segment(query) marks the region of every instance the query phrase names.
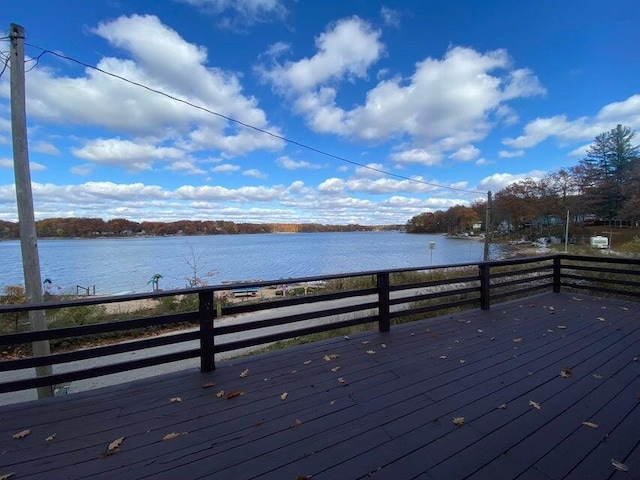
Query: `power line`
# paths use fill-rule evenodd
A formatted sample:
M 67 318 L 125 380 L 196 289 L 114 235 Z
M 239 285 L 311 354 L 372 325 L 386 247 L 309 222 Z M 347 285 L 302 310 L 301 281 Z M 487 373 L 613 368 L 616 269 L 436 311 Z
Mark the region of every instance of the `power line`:
M 42 53 L 36 57 L 37 61 L 45 54 L 50 54 L 55 56 L 94 70 L 109 76 L 139 87 L 177 102 L 181 103 L 242 126 L 291 144 L 319 154 L 328 157 L 379 173 L 392 177 L 434 187 L 473 194 L 484 194 L 485 192 L 470 190 L 437 184 L 398 174 L 357 162 L 302 143 L 260 128 L 233 118 L 180 98 L 138 82 L 129 79 L 76 59 L 26 42 L 25 45 L 41 50 Z M 37 63 L 29 69 L 32 70 L 38 64 Z

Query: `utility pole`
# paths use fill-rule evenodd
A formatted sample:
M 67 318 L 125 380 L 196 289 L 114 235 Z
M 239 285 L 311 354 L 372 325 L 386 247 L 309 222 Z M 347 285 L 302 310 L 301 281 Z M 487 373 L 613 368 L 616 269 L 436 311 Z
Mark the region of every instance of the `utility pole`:
M 24 56 L 24 27 L 14 24 L 10 24 L 10 66 L 11 114 L 15 183 L 23 268 L 24 273 L 26 297 L 29 304 L 36 303 L 42 303 L 43 297 L 34 213 L 28 152 L 26 120 Z M 30 330 L 34 331 L 47 329 L 44 311 L 29 311 Z M 32 344 L 33 356 L 45 356 L 50 354 L 50 346 L 48 341 L 39 341 Z M 52 386 L 38 387 L 38 398 L 52 397 Z M 51 366 L 36 367 L 36 376 L 49 376 L 52 372 Z
M 489 261 L 490 229 L 491 216 L 492 200 L 492 192 L 488 190 L 487 197 L 487 202 L 485 224 L 485 229 L 484 250 L 484 254 L 483 258 L 485 262 Z

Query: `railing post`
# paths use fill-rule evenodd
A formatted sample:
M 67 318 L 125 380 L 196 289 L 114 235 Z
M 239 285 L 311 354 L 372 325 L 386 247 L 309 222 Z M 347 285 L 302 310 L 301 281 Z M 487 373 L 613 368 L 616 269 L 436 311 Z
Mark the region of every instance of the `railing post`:
M 216 311 L 214 307 L 214 291 L 198 292 L 199 302 L 200 343 L 200 352 L 201 372 L 208 372 L 215 370 L 214 353 L 214 320 L 216 315 Z
M 379 320 L 379 332 L 390 332 L 390 325 L 389 282 L 389 273 L 385 272 L 381 272 L 377 274 L 377 280 L 379 311 L 378 322 Z
M 482 310 L 490 310 L 490 267 L 488 263 L 478 263 L 479 270 L 480 282 L 480 304 Z
M 561 293 L 561 256 L 555 256 L 553 260 L 553 293 Z

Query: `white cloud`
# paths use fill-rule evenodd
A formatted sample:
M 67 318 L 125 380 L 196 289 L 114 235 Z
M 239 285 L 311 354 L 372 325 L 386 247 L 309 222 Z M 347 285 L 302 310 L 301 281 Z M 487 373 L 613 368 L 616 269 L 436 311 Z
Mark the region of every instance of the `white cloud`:
M 305 161 L 297 161 L 292 159 L 287 156 L 282 156 L 277 159 L 275 163 L 279 166 L 287 170 L 308 169 L 321 169 L 325 166 Z
M 129 171 L 136 171 L 151 170 L 153 165 L 154 161 L 169 159 L 176 160 L 184 157 L 184 152 L 176 148 L 170 147 L 158 147 L 144 143 L 138 143 L 128 140 L 122 140 L 118 138 L 104 139 L 100 138 L 86 142 L 84 146 L 80 148 L 75 148 L 71 150 L 74 156 L 98 164 L 113 166 L 121 166 L 125 168 Z
M 202 175 L 206 174 L 206 171 L 196 166 L 194 159 L 185 159 L 172 162 L 166 167 L 166 170 L 173 171 L 182 172 L 186 174 L 193 175 Z
M 0 168 L 14 169 L 14 163 L 13 159 L 4 158 L 0 158 Z M 29 162 L 30 171 L 40 171 L 47 170 L 47 167 L 45 165 L 35 162 Z
M 369 163 L 362 167 L 360 166 L 355 168 L 355 176 L 359 178 L 377 178 L 383 176 L 385 169 L 383 164 L 377 163 Z
M 538 118 L 525 125 L 523 135 L 513 138 L 504 138 L 502 144 L 515 148 L 531 148 L 550 138 L 555 138 L 562 143 L 574 143 L 593 139 L 599 134 L 613 128 L 618 124 L 623 124 L 633 129 L 640 129 L 640 94 L 636 94 L 620 102 L 614 102 L 604 106 L 592 117 L 585 116 L 570 121 L 566 115 L 557 115 L 552 117 Z
M 473 145 L 467 145 L 460 148 L 450 155 L 451 158 L 458 160 L 465 161 L 469 161 L 475 159 L 482 152 L 478 148 Z
M 259 73 L 281 91 L 293 90 L 299 92 L 308 91 L 326 82 L 347 79 L 364 78 L 370 65 L 379 59 L 384 52 L 384 46 L 379 39 L 381 32 L 373 29 L 369 23 L 356 16 L 340 20 L 317 37 L 315 42 L 318 52 L 312 57 L 302 59 L 296 62 L 286 61 L 283 66 L 274 59 L 271 69 L 263 65 L 256 67 Z
M 498 156 L 501 158 L 512 158 L 519 157 L 524 155 L 524 150 L 516 150 L 512 151 L 503 150 L 499 151 Z
M 287 14 L 287 10 L 282 1 L 278 0 L 180 0 L 183 2 L 199 8 L 205 12 L 213 15 L 218 21 L 218 26 L 229 28 L 235 28 L 243 26 L 249 26 L 258 23 L 270 22 L 272 19 L 281 20 L 285 18 Z
M 528 173 L 517 174 L 505 173 L 496 173 L 490 176 L 483 178 L 478 184 L 478 190 L 489 190 L 496 192 L 513 183 L 521 181 L 527 178 L 538 180 L 542 179 L 546 175 L 546 171 L 534 170 Z
M 81 176 L 87 176 L 93 172 L 95 168 L 95 165 L 89 164 L 82 164 L 84 165 L 79 165 L 71 167 L 70 172 L 73 174 Z
M 385 25 L 394 27 L 398 28 L 400 25 L 401 14 L 396 10 L 383 6 L 381 10 L 380 14 Z
M 218 173 L 232 173 L 240 170 L 241 168 L 240 166 L 231 164 L 220 164 L 210 169 L 211 172 Z
M 60 155 L 60 151 L 56 146 L 51 143 L 44 141 L 38 141 L 33 143 L 29 148 L 35 152 L 42 153 L 52 155 Z
M 243 171 L 242 174 L 244 176 L 250 177 L 258 179 L 267 179 L 268 175 L 264 173 L 257 169 L 250 169 Z
M 440 164 L 442 157 L 438 152 L 433 152 L 422 149 L 413 148 L 413 149 L 406 150 L 397 152 L 391 155 L 391 159 L 401 164 L 421 164 L 425 166 L 434 166 Z

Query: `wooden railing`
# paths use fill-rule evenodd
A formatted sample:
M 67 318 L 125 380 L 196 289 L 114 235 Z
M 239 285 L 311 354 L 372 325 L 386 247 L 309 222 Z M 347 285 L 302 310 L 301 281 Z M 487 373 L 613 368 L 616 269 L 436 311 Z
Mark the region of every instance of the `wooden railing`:
M 393 323 L 407 321 L 458 309 L 473 308 L 489 309 L 492 304 L 548 291 L 584 291 L 635 299 L 640 298 L 640 260 L 564 255 L 551 255 L 538 257 L 471 264 L 462 264 L 288 279 L 289 284 L 345 281 L 359 277 L 361 287 L 310 295 L 228 304 L 218 308 L 220 293 L 237 289 L 274 287 L 283 280 L 221 285 L 191 289 L 24 305 L 0 306 L 0 315 L 39 310 L 47 310 L 194 294 L 198 296 L 198 309 L 188 312 L 30 332 L 23 332 L 0 335 L 0 347 L 9 347 L 47 341 L 143 329 L 191 324 L 193 328 L 184 328 L 174 333 L 70 351 L 53 353 L 47 356 L 18 358 L 0 361 L 0 393 L 59 384 L 171 362 L 199 357 L 202 372 L 215 369 L 215 354 L 307 335 L 376 322 L 381 333 L 389 331 Z M 104 365 L 92 365 L 87 361 L 174 344 L 175 351 Z M 77 362 L 70 371 L 60 371 L 48 376 L 24 376 L 24 370 L 42 366 L 67 364 Z M 22 370 L 22 375 L 10 375 L 2 372 L 16 372 Z M 247 314 L 264 316 L 253 320 Z

